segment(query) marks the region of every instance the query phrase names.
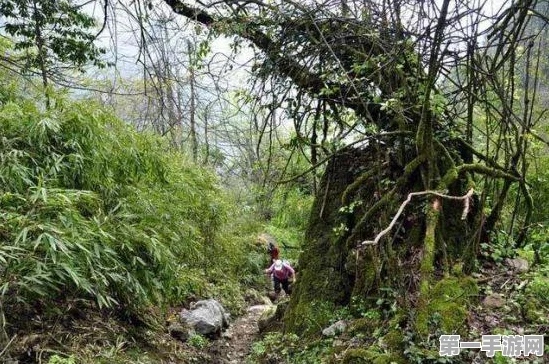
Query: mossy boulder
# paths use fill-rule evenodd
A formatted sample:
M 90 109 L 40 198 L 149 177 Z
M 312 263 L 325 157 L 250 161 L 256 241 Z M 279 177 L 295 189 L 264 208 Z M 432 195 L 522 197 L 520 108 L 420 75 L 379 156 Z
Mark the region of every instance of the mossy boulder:
M 268 308 L 263 312 L 258 320 L 258 324 L 259 332 L 266 332 L 269 327 L 276 321 L 276 306 L 272 306 Z
M 436 283 L 433 287 L 429 288 L 429 292 L 424 301 L 419 304 L 416 310 L 416 329 L 419 335 L 424 336 L 437 330 L 447 334 L 458 333 L 462 332 L 465 327 L 468 315 L 469 309 L 478 293 L 478 287 L 474 279 L 470 277 L 457 278 L 452 277 L 443 279 Z

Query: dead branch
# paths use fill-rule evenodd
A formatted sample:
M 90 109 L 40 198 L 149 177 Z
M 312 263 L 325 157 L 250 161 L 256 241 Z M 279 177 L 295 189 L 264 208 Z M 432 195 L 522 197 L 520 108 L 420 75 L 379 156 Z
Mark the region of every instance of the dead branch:
M 389 232 L 393 228 L 404 209 L 414 196 L 428 195 L 432 195 L 447 199 L 454 200 L 464 200 L 464 207 L 461 219 L 464 220 L 469 212 L 473 193 L 474 193 L 474 189 L 472 188 L 463 196 L 453 196 L 447 195 L 437 191 L 433 191 L 429 190 L 425 191 L 415 192 L 408 194 L 407 198 L 401 205 L 392 220 L 388 227 L 383 230 L 376 236 L 374 240 L 366 240 L 361 243 L 356 247 L 357 249 L 368 245 L 374 245 L 378 244 L 381 238 Z

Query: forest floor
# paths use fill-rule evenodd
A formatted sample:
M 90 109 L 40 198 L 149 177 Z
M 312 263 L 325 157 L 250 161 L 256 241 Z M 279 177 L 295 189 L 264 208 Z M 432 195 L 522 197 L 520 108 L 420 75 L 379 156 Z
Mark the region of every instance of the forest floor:
M 227 364 L 233 364 L 244 363 L 245 359 L 249 352 L 252 344 L 259 334 L 259 331 L 257 323 L 262 313 L 271 307 L 271 305 L 256 305 L 248 307 L 246 314 L 240 317 L 225 331 L 220 339 L 213 342 L 210 348 L 210 353 L 212 357 L 212 363 Z
M 260 336 L 257 323 L 263 312 L 273 305 L 266 302 L 250 302 L 243 315 L 237 317 L 218 339 L 206 340 L 198 343 L 188 342 L 184 343 L 170 336 L 168 332 L 159 327 L 153 329 L 135 326 L 116 317 L 107 315 L 92 309 L 79 308 L 63 314 L 57 322 L 43 321 L 39 317 L 35 317 L 17 333 L 18 342 L 12 346 L 14 357 L 21 363 L 50 363 L 63 364 L 84 363 L 119 364 L 134 363 L 164 363 L 174 364 L 178 363 L 227 364 L 245 363 L 253 342 Z M 0 355 L 0 364 L 5 362 Z

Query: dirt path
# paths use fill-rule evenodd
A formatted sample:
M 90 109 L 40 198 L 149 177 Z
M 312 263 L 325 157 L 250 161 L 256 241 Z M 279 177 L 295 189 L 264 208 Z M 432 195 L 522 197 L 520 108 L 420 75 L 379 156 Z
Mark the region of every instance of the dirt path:
M 271 306 L 269 305 L 256 305 L 248 308 L 246 314 L 235 321 L 223 334 L 221 339 L 215 342 L 210 351 L 215 362 L 221 364 L 239 364 L 244 363 L 247 355 L 254 340 L 258 334 L 258 329 L 257 322 L 263 312 Z

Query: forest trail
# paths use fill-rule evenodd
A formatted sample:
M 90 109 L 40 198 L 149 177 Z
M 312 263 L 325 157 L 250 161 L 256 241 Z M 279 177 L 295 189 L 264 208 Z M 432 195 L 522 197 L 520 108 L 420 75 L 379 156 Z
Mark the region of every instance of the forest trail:
M 262 313 L 272 305 L 255 305 L 248 307 L 246 314 L 238 318 L 223 334 L 221 338 L 212 345 L 210 352 L 215 363 L 224 364 L 233 364 L 244 363 L 253 342 L 259 333 L 259 331 L 257 323 Z

